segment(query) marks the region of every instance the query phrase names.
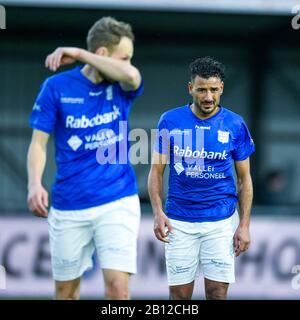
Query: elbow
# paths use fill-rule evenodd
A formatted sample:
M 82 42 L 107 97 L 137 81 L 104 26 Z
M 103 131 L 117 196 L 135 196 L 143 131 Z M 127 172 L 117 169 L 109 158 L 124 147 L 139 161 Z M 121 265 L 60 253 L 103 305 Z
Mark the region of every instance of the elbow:
M 130 86 L 134 88 L 134 90 L 138 88 L 140 86 L 141 80 L 141 76 L 138 70 L 134 68 L 130 70 L 129 69 L 126 75 L 126 81 Z
M 148 185 L 149 187 L 150 181 L 153 179 L 154 173 L 152 166 L 148 174 L 148 180 L 147 178 Z
M 238 184 L 243 184 L 251 182 L 252 179 L 251 178 L 250 172 L 246 172 L 246 173 L 238 175 L 238 179 L 237 180 Z
M 148 183 L 148 187 L 150 187 L 151 183 L 156 176 L 157 178 L 157 173 L 153 167 L 152 166 L 149 172 L 147 181 Z
M 237 183 L 238 190 L 240 191 L 246 188 L 247 189 L 251 188 L 252 190 L 252 181 L 251 176 L 252 175 L 248 174 L 242 177 L 238 178 Z

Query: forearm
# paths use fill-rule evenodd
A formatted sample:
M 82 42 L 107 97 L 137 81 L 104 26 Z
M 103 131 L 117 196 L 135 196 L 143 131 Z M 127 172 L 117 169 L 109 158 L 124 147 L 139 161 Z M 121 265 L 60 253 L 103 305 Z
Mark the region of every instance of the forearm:
M 31 186 L 41 185 L 42 183 L 42 178 L 46 163 L 46 148 L 42 146 L 38 143 L 32 142 L 29 147 L 27 158 L 27 162 L 28 184 L 28 188 L 33 187 Z
M 83 49 L 79 49 L 77 60 L 90 65 L 97 69 L 104 78 L 115 81 L 127 83 L 136 86 L 136 83 L 140 81 L 140 74 L 137 68 L 136 68 L 127 62 L 116 59 L 110 57 L 97 55 Z
M 238 194 L 239 198 L 240 220 L 240 225 L 242 226 L 249 227 L 250 221 L 250 216 L 253 197 L 253 189 L 251 177 L 252 176 L 248 175 L 243 178 L 238 179 Z
M 149 176 L 148 183 L 148 187 L 151 204 L 153 209 L 153 213 L 155 214 L 160 212 L 163 211 L 162 199 L 163 195 L 163 175 L 159 173 L 152 170 L 151 169 Z

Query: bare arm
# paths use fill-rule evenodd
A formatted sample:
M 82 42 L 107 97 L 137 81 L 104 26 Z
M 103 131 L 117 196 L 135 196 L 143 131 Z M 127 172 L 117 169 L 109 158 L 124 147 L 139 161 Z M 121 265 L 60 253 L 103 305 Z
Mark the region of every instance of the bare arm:
M 84 63 L 92 66 L 97 69 L 104 78 L 110 80 L 120 82 L 121 86 L 125 91 L 136 90 L 140 86 L 141 80 L 141 76 L 139 70 L 135 67 L 128 61 L 121 60 L 104 55 L 95 54 L 83 49 L 71 47 L 59 47 L 51 54 L 47 56 L 45 64 L 46 67 L 55 72 L 60 66 L 73 63 L 76 61 L 80 61 Z
M 252 181 L 250 173 L 250 161 L 248 157 L 246 160 L 240 161 L 235 161 L 235 167 L 237 175 L 237 181 L 239 201 L 239 206 L 240 222 L 234 236 L 234 243 L 236 256 L 238 256 L 241 252 L 245 251 L 249 248 L 250 244 L 250 233 L 249 229 L 250 223 L 250 216 L 253 197 L 253 190 Z
M 165 169 L 167 161 L 167 155 L 160 154 L 154 151 L 153 154 L 152 164 L 148 179 L 148 190 L 153 211 L 154 219 L 154 232 L 157 239 L 164 242 L 169 242 L 166 238 L 171 231 L 172 233 L 172 227 L 170 222 L 163 210 L 162 202 L 163 186 L 163 176 Z
M 47 207 L 49 206 L 48 199 L 48 195 L 47 191 L 43 188 L 42 183 L 42 177 L 44 170 L 46 162 L 47 145 L 49 138 L 48 134 L 38 130 L 33 130 L 32 139 L 28 150 L 27 161 L 28 183 L 28 196 L 27 200 L 28 204 L 30 210 L 38 216 L 47 217 L 48 213 Z

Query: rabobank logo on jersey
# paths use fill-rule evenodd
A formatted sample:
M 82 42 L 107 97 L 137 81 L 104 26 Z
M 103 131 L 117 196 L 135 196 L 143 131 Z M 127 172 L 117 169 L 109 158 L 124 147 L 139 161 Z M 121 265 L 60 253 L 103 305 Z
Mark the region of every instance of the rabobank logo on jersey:
M 180 147 L 175 145 L 174 148 L 174 153 L 177 157 L 178 156 L 186 158 L 191 158 L 212 159 L 226 160 L 228 156 L 228 152 L 227 154 L 225 149 L 223 152 L 217 152 L 209 151 L 211 152 L 206 151 L 203 147 L 201 150 L 197 150 L 193 151 L 188 145 L 185 149 L 181 149 Z
M 85 128 L 97 126 L 104 124 L 110 123 L 118 118 L 121 114 L 119 108 L 114 105 L 113 107 L 113 111 L 102 114 L 98 114 L 92 118 L 90 119 L 88 118 L 84 115 L 81 116 L 81 118 L 76 118 L 72 115 L 68 115 L 66 118 L 66 128 Z

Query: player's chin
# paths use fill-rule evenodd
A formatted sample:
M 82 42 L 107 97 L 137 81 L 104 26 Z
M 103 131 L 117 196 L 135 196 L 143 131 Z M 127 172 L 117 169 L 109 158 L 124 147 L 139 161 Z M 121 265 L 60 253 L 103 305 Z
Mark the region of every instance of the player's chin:
M 213 104 L 211 105 L 202 105 L 201 108 L 203 113 L 207 113 L 208 114 L 214 111 L 215 107 Z

